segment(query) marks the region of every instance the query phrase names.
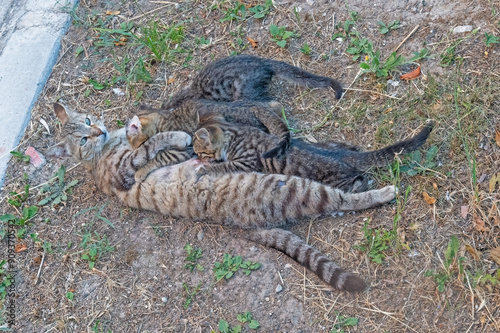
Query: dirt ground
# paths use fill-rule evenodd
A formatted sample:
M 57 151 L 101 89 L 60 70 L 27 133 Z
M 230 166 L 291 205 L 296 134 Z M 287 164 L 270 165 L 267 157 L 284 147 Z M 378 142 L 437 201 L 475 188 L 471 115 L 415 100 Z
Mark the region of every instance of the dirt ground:
M 175 220 L 149 212 L 131 209 L 99 192 L 89 173 L 69 160 L 49 160 L 41 168 L 13 157 L 0 198 L 0 214 L 20 216 L 24 207 L 37 206 L 37 214 L 23 225 L 10 226 L 3 221 L 0 260 L 7 258 L 7 231 L 14 227 L 16 233 L 15 332 L 219 332 L 221 319 L 227 321 L 235 333 L 239 324 L 244 332 L 252 331 L 248 323 L 239 323 L 237 315 L 250 311 L 261 332 L 500 332 L 500 67 L 498 42 L 487 46 L 485 33 L 500 36 L 499 2 L 486 0 L 460 1 L 380 1 L 278 0 L 263 18 L 246 17 L 224 20 L 236 1 L 81 0 L 73 14 L 73 24 L 63 39 L 59 59 L 48 82 L 33 111 L 32 120 L 17 151 L 24 152 L 31 146 L 41 153 L 60 139 L 60 126 L 52 111 L 52 103 L 59 99 L 75 110 L 103 116 L 108 129 L 115 129 L 137 112 L 142 103 L 158 106 L 187 83 L 198 70 L 211 61 L 235 53 L 246 53 L 285 61 L 318 74 L 334 77 L 350 89 L 338 103 L 330 91 L 306 89 L 275 81 L 271 93 L 285 106 L 287 118 L 297 137 L 307 140 L 344 140 L 370 150 L 410 137 L 431 117 L 437 124 L 422 152 L 423 156 L 434 146 L 438 148 L 434 165 L 413 175 L 403 172 L 391 176 L 390 167 L 373 170 L 374 187 L 395 183 L 401 188 L 398 201 L 375 209 L 302 221 L 291 229 L 347 269 L 359 274 L 371 285 L 368 291 L 356 294 L 335 291 L 284 254 L 243 240 L 233 231 L 199 221 Z M 408 58 L 425 47 L 431 56 L 418 60 L 423 74 L 409 81 L 399 80 L 401 66 L 382 77 L 360 71 L 360 61 L 371 61 L 363 54 L 355 62 L 349 50 L 353 37 L 345 32 L 346 21 L 379 51 L 382 63 L 394 51 Z M 151 51 L 116 31 L 128 24 L 137 35 L 154 20 L 160 28 L 182 25 L 185 39 L 171 45 L 172 57 L 164 61 L 151 61 Z M 240 269 L 231 279 L 214 282 L 214 262 L 222 262 L 224 253 L 261 263 L 261 267 L 247 276 Z M 40 189 L 62 166 L 66 166 L 65 184 L 78 180 L 60 204 L 39 204 L 48 195 Z M 274 24 L 296 33 L 282 49 L 272 38 L 269 27 Z M 194 271 L 185 268 L 186 244 L 203 251 Z M 21 193 L 28 183 L 31 192 L 18 207 L 12 204 L 12 192 Z M 382 35 L 377 21 L 388 23 L 399 20 L 400 27 Z M 152 80 L 146 83 L 136 73 L 140 56 Z M 374 262 L 370 254 L 376 253 L 376 243 L 385 232 L 393 236 L 382 237 L 381 263 Z M 90 248 L 97 250 L 94 269 L 89 269 Z M 453 28 L 469 25 L 479 31 L 453 32 Z M 266 1 L 243 1 L 249 9 Z M 1 320 L 6 321 L 7 295 L 4 299 Z M 248 37 L 258 43 L 253 49 Z M 4 287 L 7 273 L 1 271 Z

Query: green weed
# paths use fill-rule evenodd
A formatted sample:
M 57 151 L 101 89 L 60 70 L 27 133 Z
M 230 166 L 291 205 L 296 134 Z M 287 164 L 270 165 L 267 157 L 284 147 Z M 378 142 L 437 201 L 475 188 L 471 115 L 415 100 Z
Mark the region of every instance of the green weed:
M 435 158 L 437 154 L 438 150 L 438 146 L 431 146 L 425 155 L 425 158 L 422 157 L 422 153 L 418 150 L 411 153 L 406 156 L 403 161 L 403 165 L 399 165 L 399 171 L 407 174 L 410 176 L 414 176 L 418 174 L 422 174 L 423 175 L 427 173 L 436 166 Z M 397 161 L 394 163 L 398 163 Z
M 5 268 L 3 267 L 7 262 L 6 260 L 2 260 L 0 263 L 0 280 L 1 278 L 0 287 L 0 299 L 5 299 L 5 298 L 7 294 L 7 288 L 12 284 L 13 278 L 9 273 L 9 275 L 5 275 Z
M 312 52 L 312 51 L 309 45 L 305 43 L 300 49 L 301 52 L 305 55 L 310 56 Z
M 246 8 L 244 4 L 238 1 L 236 1 L 233 7 L 229 7 L 223 10 L 224 17 L 220 20 L 220 22 L 224 22 L 228 21 L 230 22 L 234 20 L 237 21 L 241 21 L 245 20 L 247 14 L 246 12 Z
M 5 214 L 1 216 L 0 217 L 0 221 L 6 223 L 11 223 L 18 226 L 25 226 L 27 223 L 29 221 L 36 215 L 38 211 L 38 207 L 36 206 L 26 206 L 22 208 L 21 216 L 16 216 L 12 214 Z
M 102 215 L 103 211 L 110 202 L 108 200 L 108 202 L 104 204 L 101 206 L 96 206 L 84 209 L 74 214 L 76 215 L 73 216 L 77 217 L 87 212 L 91 211 L 95 211 L 94 215 L 92 217 L 89 223 L 91 223 L 95 221 L 95 219 L 99 219 L 103 221 L 107 224 L 114 229 L 115 227 L 111 221 Z
M 357 325 L 358 323 L 358 319 L 354 317 L 346 317 L 337 312 L 336 313 L 337 317 L 336 319 L 337 323 L 333 326 L 331 331 L 329 332 L 332 333 L 345 333 L 344 328 L 349 327 L 353 327 Z
M 184 249 L 187 253 L 186 259 L 184 260 L 188 262 L 184 265 L 184 267 L 192 272 L 195 268 L 199 271 L 203 271 L 205 269 L 204 268 L 201 264 L 197 263 L 199 259 L 203 256 L 203 250 L 201 249 L 194 249 L 190 244 L 186 244 L 184 248 Z
M 106 254 L 114 251 L 114 247 L 110 245 L 108 240 L 106 236 L 102 237 L 95 230 L 93 235 L 90 231 L 86 233 L 82 236 L 82 241 L 79 247 L 83 249 L 83 252 L 80 258 L 87 261 L 90 269 L 94 268 L 97 260 Z
M 184 41 L 184 32 L 185 28 L 180 24 L 170 27 L 160 28 L 157 22 L 153 21 L 141 29 L 141 36 L 134 36 L 136 42 L 148 48 L 153 54 L 156 60 L 168 62 L 172 61 L 177 53 L 184 53 L 185 51 L 175 46 Z
M 58 181 L 52 186 L 46 184 L 42 187 L 41 192 L 42 194 L 47 193 L 49 194 L 37 204 L 42 207 L 50 202 L 52 206 L 60 204 L 62 201 L 66 201 L 69 194 L 71 196 L 72 188 L 78 184 L 78 180 L 74 180 L 68 183 L 65 183 L 64 180 L 66 169 L 62 164 L 55 176 L 57 177 Z
M 252 17 L 258 19 L 265 17 L 270 11 L 270 10 L 272 7 L 272 0 L 266 0 L 264 4 L 265 5 L 257 5 L 248 9 L 249 12 L 253 13 Z
M 272 37 L 271 40 L 272 41 L 276 42 L 277 45 L 283 48 L 286 46 L 287 40 L 288 39 L 292 37 L 296 37 L 295 33 L 291 31 L 286 30 L 286 27 L 277 27 L 279 26 L 273 24 L 269 27 L 269 31 Z
M 248 327 L 255 330 L 256 329 L 260 327 L 260 323 L 256 320 L 253 319 L 253 315 L 249 312 L 247 311 L 246 313 L 240 314 L 237 315 L 237 319 L 239 322 L 243 324 L 248 323 Z M 242 326 L 240 325 L 236 325 L 232 327 L 230 326 L 228 322 L 222 319 L 221 319 L 218 324 L 218 328 L 221 333 L 238 333 L 242 331 Z
M 387 34 L 389 31 L 397 29 L 400 27 L 400 21 L 397 21 L 397 20 L 387 24 L 381 21 L 378 21 L 379 26 L 379 30 L 381 34 Z
M 443 263 L 445 269 L 439 272 L 435 272 L 430 270 L 423 274 L 427 277 L 433 277 L 437 285 L 438 292 L 444 292 L 447 281 L 452 277 L 454 271 L 455 265 L 458 269 L 458 272 L 460 275 L 464 273 L 464 269 L 462 263 L 466 259 L 463 257 L 457 257 L 460 243 L 457 237 L 453 235 L 450 240 L 447 247 L 446 251 L 444 254 L 445 259 Z
M 10 154 L 20 160 L 27 163 L 28 162 L 30 161 L 30 157 L 29 155 L 25 155 L 24 153 L 16 151 L 11 151 Z
M 380 51 L 373 52 L 370 47 L 370 49 L 367 56 L 368 58 L 367 62 L 360 63 L 360 66 L 363 70 L 364 73 L 370 73 L 374 74 L 379 78 L 383 77 L 387 77 L 391 71 L 393 71 L 397 67 L 405 63 L 406 62 L 405 58 L 400 55 L 397 55 L 396 52 L 391 53 L 391 54 L 383 64 L 380 63 Z
M 196 294 L 197 294 L 201 287 L 201 283 L 202 282 L 198 283 L 196 287 L 191 291 L 190 290 L 189 286 L 185 283 L 182 284 L 184 291 L 184 297 L 186 298 L 184 303 L 183 305 L 184 309 L 190 308 L 189 307 L 193 301 Z
M 359 36 L 358 36 L 351 38 L 351 42 L 349 46 L 346 50 L 346 53 L 353 55 L 353 61 L 355 61 L 363 54 L 368 55 L 373 52 L 372 51 L 373 47 L 373 43 L 367 39 Z
M 216 262 L 214 265 L 214 271 L 216 282 L 218 282 L 223 279 L 230 279 L 237 271 L 241 269 L 246 275 L 250 275 L 252 271 L 257 269 L 262 265 L 256 262 L 252 262 L 249 260 L 243 261 L 242 256 L 236 256 L 234 257 L 229 254 L 225 253 L 223 256 L 223 262 Z
M 492 45 L 492 44 L 496 44 L 500 43 L 500 38 L 496 36 L 492 33 L 493 34 L 487 34 L 489 33 L 485 32 L 485 45 L 488 47 Z

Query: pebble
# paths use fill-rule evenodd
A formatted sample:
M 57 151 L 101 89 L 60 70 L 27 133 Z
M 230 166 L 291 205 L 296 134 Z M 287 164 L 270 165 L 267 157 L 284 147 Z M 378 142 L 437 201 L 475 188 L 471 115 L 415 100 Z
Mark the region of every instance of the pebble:
M 200 230 L 197 235 L 198 240 L 201 241 L 204 239 L 204 231 L 202 230 Z
M 473 29 L 472 25 L 466 25 L 462 26 L 458 26 L 453 29 L 453 33 L 462 33 L 472 31 Z
M 283 287 L 279 284 L 278 284 L 275 290 L 276 293 L 280 293 L 283 289 Z
M 163 303 L 167 303 L 168 299 L 167 297 L 162 297 L 161 299 Z

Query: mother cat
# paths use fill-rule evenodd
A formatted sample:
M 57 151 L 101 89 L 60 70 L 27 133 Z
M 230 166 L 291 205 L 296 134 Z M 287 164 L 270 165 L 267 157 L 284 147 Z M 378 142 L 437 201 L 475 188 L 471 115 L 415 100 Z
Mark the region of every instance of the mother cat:
M 348 211 L 365 209 L 391 201 L 395 196 L 395 186 L 359 193 L 346 193 L 313 181 L 293 176 L 253 173 L 235 173 L 223 175 L 205 175 L 198 177 L 196 173 L 198 161 L 191 159 L 182 163 L 160 168 L 152 172 L 144 181 L 136 182 L 134 178 L 135 173 L 161 150 L 180 149 L 190 144 L 191 137 L 183 132 L 167 132 L 156 134 L 136 149 L 132 148 L 126 139 L 125 128 L 108 133 L 104 124 L 92 116 L 75 112 L 56 102 L 53 109 L 63 125 L 62 129 L 64 141 L 48 149 L 47 154 L 54 157 L 71 156 L 91 168 L 97 187 L 107 194 L 114 194 L 125 204 L 131 207 L 150 210 L 173 217 L 212 221 L 227 226 L 247 229 L 246 237 L 261 244 L 278 249 L 313 271 L 321 278 L 335 288 L 350 291 L 363 291 L 367 285 L 359 277 L 340 268 L 323 254 L 310 246 L 289 231 L 278 229 L 291 221 L 308 216 L 331 213 L 335 211 Z

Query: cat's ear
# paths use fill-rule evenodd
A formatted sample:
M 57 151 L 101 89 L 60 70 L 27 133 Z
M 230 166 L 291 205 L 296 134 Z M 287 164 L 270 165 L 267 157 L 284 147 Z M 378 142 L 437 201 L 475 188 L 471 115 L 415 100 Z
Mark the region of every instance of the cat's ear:
M 202 122 L 206 120 L 215 114 L 207 107 L 206 106 L 202 106 L 197 108 L 197 112 L 196 115 L 197 119 L 195 119 L 199 122 Z
M 57 116 L 63 125 L 65 125 L 69 120 L 69 116 L 65 106 L 57 102 L 55 102 L 53 106 L 54 108 L 54 110 Z
M 59 159 L 71 157 L 72 156 L 70 152 L 67 148 L 66 142 L 62 142 L 57 144 L 46 149 L 44 153 L 47 157 L 52 158 L 59 158 Z
M 210 134 L 206 128 L 201 128 L 194 133 L 194 136 L 199 140 L 205 145 L 209 145 L 211 143 Z
M 138 116 L 136 114 L 129 122 L 127 126 L 127 132 L 131 134 L 140 133 L 142 128 L 141 122 Z

